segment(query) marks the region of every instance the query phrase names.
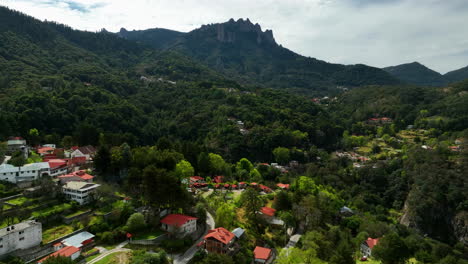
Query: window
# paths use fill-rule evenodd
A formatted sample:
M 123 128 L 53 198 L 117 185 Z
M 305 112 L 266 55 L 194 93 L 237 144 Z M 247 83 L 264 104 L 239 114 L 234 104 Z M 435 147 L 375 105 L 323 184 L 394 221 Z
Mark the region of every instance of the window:
M 0 249 L 3 248 L 3 245 L 0 245 Z
M 20 235 L 25 233 L 23 232 L 25 231 L 20 231 L 19 233 Z
M 20 240 L 18 241 L 22 241 L 26 238 L 22 237 L 18 239 Z

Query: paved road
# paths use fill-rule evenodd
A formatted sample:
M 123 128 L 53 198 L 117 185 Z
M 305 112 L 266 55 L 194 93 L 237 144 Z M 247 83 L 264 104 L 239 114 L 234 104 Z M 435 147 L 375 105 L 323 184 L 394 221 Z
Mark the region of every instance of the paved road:
M 120 244 L 115 248 L 111 250 L 107 250 L 102 253 L 97 257 L 89 262 L 86 263 L 88 264 L 92 264 L 97 262 L 101 260 L 107 256 L 114 253 L 123 252 L 128 252 L 132 250 L 126 248 L 122 248 L 129 243 L 128 242 L 124 242 Z
M 207 218 L 206 222 L 207 228 L 205 232 L 201 237 L 201 238 L 196 241 L 192 247 L 191 247 L 183 254 L 174 255 L 173 259 L 173 263 L 176 264 L 185 264 L 189 262 L 194 256 L 195 254 L 198 250 L 197 244 L 202 241 L 204 236 L 207 234 L 208 230 L 214 229 L 215 227 L 215 223 L 213 218 L 211 214 L 207 212 Z
M 303 234 L 297 233 L 291 236 L 289 241 L 285 247 L 283 248 L 286 249 L 292 247 L 294 247 L 300 239 L 302 235 Z

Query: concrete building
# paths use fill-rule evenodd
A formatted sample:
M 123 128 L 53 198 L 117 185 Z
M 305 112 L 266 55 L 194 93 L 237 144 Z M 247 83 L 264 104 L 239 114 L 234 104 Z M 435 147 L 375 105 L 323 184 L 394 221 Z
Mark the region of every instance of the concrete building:
M 4 164 L 0 165 L 0 180 L 4 181 L 8 181 L 16 184 L 20 182 L 33 181 L 38 179 L 42 177 L 42 176 L 46 176 L 50 175 L 50 167 L 48 162 L 40 162 L 38 163 L 27 164 L 21 167 L 16 167 L 12 165 L 8 164 Z
M 13 225 L 0 229 L 0 256 L 6 255 L 14 251 L 19 250 L 28 249 L 40 245 L 42 238 L 42 227 L 41 223 L 34 221 L 26 221 L 18 224 Z
M 88 203 L 93 199 L 92 195 L 96 188 L 97 188 L 101 185 L 92 183 L 82 182 L 70 181 L 72 182 L 68 182 L 62 187 L 65 195 L 67 199 L 78 202 L 80 205 Z
M 17 151 L 22 151 L 25 149 L 27 149 L 26 140 L 20 137 L 10 137 L 7 142 L 7 153 L 11 154 Z

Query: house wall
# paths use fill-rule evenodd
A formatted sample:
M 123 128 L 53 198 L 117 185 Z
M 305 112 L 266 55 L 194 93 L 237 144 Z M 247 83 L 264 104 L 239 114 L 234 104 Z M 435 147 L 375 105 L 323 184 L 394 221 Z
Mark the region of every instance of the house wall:
M 35 169 L 31 169 L 27 167 L 13 167 L 15 168 L 10 168 L 0 169 L 0 180 L 4 181 L 8 181 L 15 184 L 21 181 L 31 181 L 39 179 L 42 175 L 46 174 L 50 174 L 50 171 L 48 170 L 43 169 L 39 170 Z
M 184 235 L 188 235 L 196 231 L 197 227 L 196 222 L 196 220 L 191 220 L 189 221 L 183 225 L 181 227 L 177 228 L 174 226 L 163 224 L 162 225 L 162 229 L 170 233 L 174 233 L 176 232 L 181 235 L 186 236 Z
M 211 239 L 207 239 L 205 242 L 205 247 L 208 252 L 212 253 L 225 254 L 227 250 L 227 246 L 224 244 L 216 240 Z
M 32 248 L 40 244 L 42 240 L 42 227 L 41 223 L 36 222 L 29 224 L 27 228 L 21 229 L 16 229 L 8 232 L 0 238 L 0 256 L 5 255 L 16 250 Z
M 91 199 L 91 194 L 93 193 L 94 189 L 85 191 L 80 191 L 63 188 L 63 191 L 67 199 L 72 200 L 77 202 L 81 205 L 88 203 Z

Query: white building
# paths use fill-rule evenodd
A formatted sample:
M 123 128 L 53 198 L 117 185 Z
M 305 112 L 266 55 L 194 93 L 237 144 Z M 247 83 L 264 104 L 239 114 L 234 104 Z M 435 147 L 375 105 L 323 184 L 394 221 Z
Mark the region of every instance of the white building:
M 101 185 L 98 184 L 83 182 L 72 181 L 67 183 L 62 187 L 65 195 L 67 199 L 78 202 L 80 205 L 85 204 L 91 201 L 93 197 L 92 196 L 92 195 L 96 188 L 97 188 Z
M 45 175 L 50 175 L 50 167 L 48 162 L 41 162 L 37 163 L 27 164 L 21 167 L 16 167 L 12 165 L 8 164 L 4 164 L 0 165 L 0 180 L 4 181 L 8 181 L 15 184 L 21 182 L 29 181 L 33 181 L 38 179 Z
M 41 223 L 34 221 L 26 221 L 18 224 L 13 225 L 0 229 L 0 256 L 6 255 L 14 251 L 19 250 L 31 248 L 40 245 L 42 238 L 42 227 Z
M 22 150 L 27 147 L 26 142 L 26 140 L 20 137 L 12 137 L 8 139 L 7 144 L 7 149 L 9 153 L 13 153 L 13 152 Z
M 163 230 L 176 236 L 181 237 L 189 235 L 196 231 L 197 227 L 196 223 L 198 218 L 180 214 L 169 214 L 161 220 L 161 226 Z

